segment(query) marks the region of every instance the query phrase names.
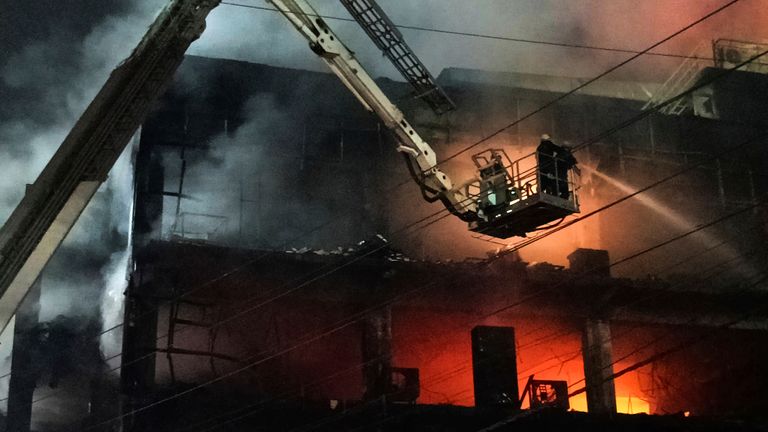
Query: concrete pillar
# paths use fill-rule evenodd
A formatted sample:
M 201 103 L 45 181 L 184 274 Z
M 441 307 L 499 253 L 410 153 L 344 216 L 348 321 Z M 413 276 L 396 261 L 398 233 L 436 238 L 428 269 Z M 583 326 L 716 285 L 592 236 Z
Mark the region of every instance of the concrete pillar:
M 364 394 L 364 400 L 373 400 L 391 393 L 392 369 L 392 344 L 391 321 L 391 310 L 388 306 L 370 313 L 364 320 L 363 325 L 362 345 L 363 375 L 365 389 Z
M 40 278 L 32 286 L 15 314 L 15 321 L 10 382 L 8 392 L 8 403 L 6 432 L 29 432 L 31 428 L 31 421 L 34 391 L 42 372 L 39 366 L 39 359 L 35 359 L 35 354 L 39 353 L 41 340 L 37 330 L 39 322 L 39 302 L 41 291 Z
M 603 320 L 587 319 L 582 336 L 582 348 L 588 411 L 594 414 L 616 414 L 616 402 L 614 382 L 612 378 L 613 370 L 612 346 L 609 322 Z
M 145 405 L 152 400 L 148 397 L 155 390 L 155 349 L 157 344 L 158 300 L 151 264 L 146 262 L 142 257 L 151 241 L 160 239 L 162 235 L 162 222 L 164 195 L 164 165 L 155 133 L 147 133 L 148 129 L 142 129 L 140 144 L 136 157 L 135 170 L 135 204 L 132 230 L 133 238 L 132 258 L 136 269 L 131 275 L 124 304 L 124 316 L 121 379 L 121 391 L 123 398 L 121 409 L 126 414 Z M 151 422 L 146 411 L 135 415 L 125 415 L 122 428 L 125 432 L 151 430 Z M 179 135 L 175 137 L 183 142 L 185 136 Z
M 142 139 L 136 158 L 135 183 L 135 204 L 133 224 L 132 229 L 134 254 L 139 251 L 153 240 L 159 240 L 162 236 L 162 222 L 164 195 L 164 168 L 160 153 L 154 150 L 154 146 Z
M 127 432 L 151 430 L 152 426 L 151 411 L 134 414 L 129 414 L 134 410 L 141 408 L 151 401 L 150 395 L 155 389 L 155 378 L 156 360 L 155 351 L 157 344 L 157 324 L 158 320 L 157 301 L 153 296 L 155 290 L 152 281 L 144 281 L 145 264 L 138 258 L 136 262 L 137 269 L 132 273 L 128 287 L 125 303 L 123 334 L 121 380 L 121 392 L 123 396 L 122 410 L 126 415 L 123 419 L 122 430 Z

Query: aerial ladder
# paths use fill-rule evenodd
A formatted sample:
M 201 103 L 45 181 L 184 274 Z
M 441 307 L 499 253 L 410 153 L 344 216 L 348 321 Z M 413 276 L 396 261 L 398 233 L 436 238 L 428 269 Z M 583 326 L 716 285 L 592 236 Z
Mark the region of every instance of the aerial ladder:
M 132 54 L 116 68 L 33 184 L 28 186 L 24 197 L 0 230 L 0 331 L 4 330 L 31 286 L 73 226 L 150 110 L 153 103 L 164 91 L 181 62 L 187 49 L 204 31 L 206 17 L 222 0 L 173 0 L 158 16 Z M 545 224 L 579 210 L 570 170 L 555 169 L 557 158 L 550 158 L 548 170 L 540 169 L 540 153 L 532 154 L 533 166 L 524 167 L 524 160 L 510 161 L 501 149 L 490 150 L 472 157 L 478 169 L 476 176 L 457 185 L 439 168 L 436 154 L 382 91 L 353 55 L 305 0 L 269 0 L 308 41 L 311 49 L 323 60 L 366 109 L 374 113 L 397 138 L 399 151 L 404 155 L 412 177 L 416 180 L 425 199 L 430 202 L 441 201 L 450 212 L 468 223 L 470 230 L 495 237 L 523 236 Z M 454 105 L 407 46 L 399 33 L 373 0 L 341 0 L 416 90 L 418 96 L 440 113 L 452 109 Z M 559 186 L 555 192 L 539 186 L 545 181 Z
M 502 149 L 491 149 L 472 156 L 477 172 L 476 176 L 456 184 L 439 168 L 436 153 L 406 119 L 402 112 L 392 103 L 345 45 L 306 0 L 266 0 L 282 13 L 308 42 L 311 50 L 321 58 L 368 111 L 373 112 L 398 139 L 397 150 L 404 154 L 411 175 L 420 187 L 424 199 L 430 202 L 441 201 L 450 212 L 469 224 L 469 230 L 488 236 L 502 238 L 525 235 L 578 211 L 577 184 L 574 159 L 566 149 L 555 145 L 548 137 L 541 143 L 548 151 L 539 151 L 513 162 Z M 453 103 L 437 85 L 429 72 L 412 52 L 397 29 L 374 0 L 340 0 L 377 46 L 417 91 L 417 97 L 422 97 L 438 113 L 453 109 Z
M 161 95 L 172 78 L 190 44 L 201 35 L 205 27 L 205 19 L 211 10 L 220 4 L 220 0 L 173 0 L 158 16 L 132 54 L 116 68 L 33 184 L 28 185 L 23 198 L 0 230 L 0 330 L 4 329 L 46 264 L 73 226 L 148 113 L 154 101 Z
M 403 36 L 381 7 L 373 0 L 339 0 L 375 44 L 414 89 L 416 98 L 420 99 L 428 105 L 439 115 L 456 109 L 456 105 L 438 84 L 433 76 L 407 44 Z

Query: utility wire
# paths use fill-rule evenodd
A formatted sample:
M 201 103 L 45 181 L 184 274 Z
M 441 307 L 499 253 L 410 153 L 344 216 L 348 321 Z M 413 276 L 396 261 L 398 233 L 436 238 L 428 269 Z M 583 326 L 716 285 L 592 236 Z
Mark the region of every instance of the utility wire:
M 434 166 L 438 166 L 455 158 L 460 155 L 502 133 L 512 127 L 528 119 L 550 107 L 617 70 L 672 39 L 732 6 L 740 0 L 731 0 L 700 18 L 648 47 L 611 67 L 594 77 L 582 83 L 570 90 L 554 98 L 539 108 L 532 111 L 513 122 L 501 128 L 482 139 L 445 158 Z
M 428 223 L 427 222 L 427 226 L 435 222 L 436 221 L 432 221 Z M 421 219 L 424 220 L 425 220 L 434 215 L 431 215 L 426 218 Z M 522 245 L 517 248 L 518 249 L 523 247 L 526 245 Z M 444 210 L 441 210 L 441 212 L 444 212 Z M 425 227 L 420 227 L 423 228 Z M 419 222 L 418 220 L 417 222 Z M 124 364 L 123 366 L 125 366 Z
M 709 17 L 709 16 L 713 15 L 723 9 L 738 1 L 739 0 L 735 0 L 727 4 L 718 10 L 717 10 L 706 17 L 705 18 Z M 106 332 L 111 331 L 123 325 L 122 323 L 112 328 L 107 330 Z M 693 25 L 686 27 L 686 29 L 691 27 Z M 590 81 L 592 82 L 597 79 L 594 79 Z M 120 367 L 124 366 L 126 365 L 120 365 L 122 366 Z M 646 52 L 642 52 L 640 53 L 644 53 Z M 654 45 L 657 46 L 658 44 Z M 626 64 L 626 63 L 627 62 L 623 63 Z M 184 293 L 187 294 L 189 293 Z M 155 354 L 150 354 L 153 355 Z
M 681 350 L 689 346 L 697 344 L 714 336 L 712 332 L 703 337 L 693 337 L 670 348 L 666 349 L 640 361 L 628 366 L 606 378 L 603 382 L 610 381 L 654 362 L 668 355 Z M 388 421 L 401 417 L 407 413 L 388 416 L 382 419 L 375 420 L 354 430 L 364 430 L 367 428 L 381 425 Z M 747 314 L 744 318 L 733 320 L 723 326 L 717 328 L 728 328 L 749 318 Z M 575 360 L 581 351 L 581 348 L 571 353 L 573 356 L 561 363 L 560 368 L 566 363 Z M 570 398 L 586 391 L 586 386 L 568 394 L 569 399 Z M 754 287 L 768 280 L 767 274 L 750 286 Z M 448 397 L 452 400 L 459 395 L 471 391 L 471 389 L 465 389 Z M 765 304 L 753 309 L 755 311 L 766 308 Z M 552 365 L 543 370 L 547 370 L 559 366 L 557 365 Z M 615 361 L 606 367 L 611 367 L 618 361 Z M 473 396 L 456 401 L 468 399 Z M 583 379 L 575 383 L 584 381 Z M 573 387 L 574 383 L 568 387 Z
M 647 253 L 693 234 L 703 229 L 705 229 L 715 225 L 733 217 L 737 216 L 751 209 L 751 206 L 746 208 L 738 210 L 712 221 L 704 226 L 700 226 L 678 236 L 676 236 L 642 251 L 621 259 L 610 264 L 608 268 L 638 257 L 646 253 Z M 459 373 L 467 366 L 460 366 L 457 368 L 446 372 L 442 374 L 443 376 L 436 380 L 434 376 L 432 381 L 428 381 L 427 384 L 432 385 L 454 377 L 455 373 Z M 662 295 L 655 294 L 639 299 L 633 301 L 623 307 L 649 300 L 653 298 L 662 298 L 672 294 L 674 287 L 670 287 Z M 572 283 L 577 280 L 582 278 L 585 274 L 581 274 L 557 284 L 556 286 Z M 573 332 L 569 330 L 558 334 L 551 335 L 559 338 Z M 568 355 L 574 356 L 569 361 L 573 360 L 581 352 L 581 348 Z M 450 400 L 459 394 L 464 393 L 472 389 L 467 390 L 465 389 L 458 393 L 448 397 Z M 728 264 L 734 259 L 729 259 L 717 266 L 719 267 Z M 476 322 L 482 322 L 490 316 L 484 315 Z M 710 276 L 721 274 L 728 269 L 715 273 L 710 272 Z M 552 359 L 556 359 L 556 357 L 552 357 L 539 363 L 545 363 Z M 547 370 L 558 366 L 556 365 L 552 365 L 543 370 Z M 699 257 L 699 254 L 694 254 L 691 258 Z M 615 361 L 617 362 L 622 360 L 623 358 Z M 462 365 L 468 363 L 463 361 Z M 384 420 L 392 419 L 390 417 Z M 538 365 L 533 367 L 533 368 L 538 367 Z M 628 330 L 625 334 L 630 332 Z M 463 324 L 462 327 L 466 327 Z M 522 372 L 521 375 L 525 375 Z
M 672 335 L 671 333 L 667 333 L 640 347 L 638 347 L 631 352 L 613 361 L 608 365 L 606 365 L 603 369 L 613 366 L 633 356 L 666 338 Z M 757 281 L 748 283 L 748 288 L 752 288 L 764 282 L 768 276 L 765 272 L 758 275 Z M 695 325 L 696 318 L 694 317 L 684 323 L 686 325 Z M 569 385 L 569 387 L 572 387 L 579 383 L 584 381 L 584 378 Z M 743 289 L 739 291 L 744 294 L 750 293 L 750 289 Z M 651 298 L 646 298 L 634 302 L 630 302 L 630 304 L 646 301 Z M 671 294 L 671 292 L 660 296 L 662 298 Z M 617 336 L 620 338 L 626 333 Z M 721 274 L 722 272 L 717 273 Z
M 655 249 L 657 247 L 661 247 L 672 242 L 673 241 L 678 240 L 699 231 L 707 228 L 715 224 L 723 221 L 729 218 L 742 213 L 752 208 L 753 207 L 749 207 L 745 209 L 742 209 L 711 222 L 711 223 L 701 226 L 695 228 L 688 233 L 674 238 L 675 240 L 671 239 L 664 242 L 660 244 L 653 248 L 647 250 L 643 253 L 645 253 Z M 616 265 L 627 261 L 632 258 L 628 257 L 617 261 L 610 265 Z M 631 257 L 637 257 L 643 254 L 638 252 Z M 697 253 L 694 257 L 699 255 Z
M 615 69 L 622 66 L 637 57 L 642 53 L 646 53 L 655 47 L 677 35 L 715 14 L 721 11 L 735 3 L 739 0 L 733 0 L 720 8 L 712 12 L 703 18 L 679 31 L 667 38 L 656 44 L 650 48 L 638 53 L 638 55 L 633 57 L 629 60 L 623 62 L 618 66 L 596 78 L 593 79 L 584 84 L 585 85 L 595 81 L 606 74 Z M 433 220 L 430 224 L 435 222 Z M 119 327 L 121 324 L 115 327 Z
M 281 298 L 356 262 L 374 254 L 389 246 L 389 244 L 383 244 L 361 255 L 357 256 L 341 264 L 331 263 L 324 266 L 318 270 L 297 279 L 307 279 L 298 286 L 292 286 L 288 291 L 283 291 L 269 299 L 249 308 L 246 312 L 251 312 L 277 299 Z M 264 252 L 256 257 L 220 275 L 202 283 L 193 289 L 166 301 L 165 304 L 180 300 L 193 292 L 208 286 L 212 283 L 222 280 L 244 269 L 273 252 Z M 442 209 L 410 223 L 394 232 L 393 237 L 403 233 L 412 228 L 423 229 L 450 216 L 446 209 Z M 154 350 L 142 356 L 138 357 L 106 371 L 105 375 L 139 362 L 155 355 Z M 234 316 L 230 316 L 221 321 L 213 323 L 211 327 L 219 326 L 244 314 L 242 312 Z M 32 401 L 33 404 L 52 397 L 62 390 L 57 390 Z M 98 337 L 125 325 L 125 321 L 99 333 Z M 175 335 L 191 329 L 190 327 L 183 327 L 174 331 Z M 120 352 L 104 360 L 109 361 L 122 356 L 123 352 Z M 157 337 L 156 342 L 165 338 L 170 334 L 164 334 Z M 290 285 L 292 281 L 273 291 L 275 292 Z M 151 310 L 140 317 L 145 317 L 155 312 Z M 332 221 L 328 221 L 315 229 L 326 226 Z M 239 302 L 248 302 L 256 297 L 252 297 Z M 1 403 L 9 399 L 10 395 L 0 400 Z M 429 220 L 438 215 L 437 219 Z
M 579 221 L 583 220 L 596 214 L 601 211 L 606 210 L 637 195 L 661 184 L 687 172 L 700 165 L 702 163 L 698 163 L 685 168 L 681 170 L 634 193 L 626 196 L 580 218 L 574 220 L 567 224 L 564 224 L 530 240 L 521 245 L 517 246 L 514 250 L 518 250 L 553 233 L 555 231 L 559 231 L 568 227 Z M 726 152 L 731 152 L 748 144 L 752 143 L 753 139 L 744 142 L 727 150 Z M 416 222 L 424 221 L 435 214 L 423 218 Z M 328 273 L 326 273 L 320 277 L 325 277 Z M 437 221 L 431 221 L 428 225 L 433 223 Z M 507 254 L 513 250 L 505 251 Z M 437 213 L 444 212 L 444 209 Z M 343 264 L 342 266 L 350 265 L 348 264 Z M 409 226 L 415 225 L 417 223 L 414 223 Z M 375 250 L 371 252 L 372 254 Z M 332 272 L 336 270 L 331 270 Z M 450 214 L 445 215 L 449 216 Z
M 721 12 L 740 0 L 732 0 L 723 5 L 688 25 L 641 51 L 623 50 L 611 48 L 603 48 L 584 46 L 576 44 L 562 44 L 547 42 L 540 42 L 549 45 L 560 45 L 575 48 L 588 48 L 627 53 L 632 53 L 632 56 L 570 90 L 562 94 L 529 113 L 478 141 L 447 157 L 433 166 L 438 167 L 444 163 L 487 141 L 555 104 L 569 96 L 590 85 L 640 57 L 644 55 L 660 55 L 660 53 L 654 53 L 652 50 L 665 43 L 704 21 Z M 419 30 L 429 30 L 441 33 L 462 34 L 466 36 L 485 37 L 499 40 L 501 37 L 459 32 L 452 32 L 441 30 L 407 26 L 395 25 L 396 27 L 404 29 L 409 28 Z M 275 12 L 281 12 L 273 8 L 248 5 L 237 3 L 223 2 L 221 4 Z M 322 18 L 356 22 L 353 18 L 347 18 L 322 15 L 315 15 Z M 656 107 L 660 108 L 669 104 L 691 92 L 684 92 Z M 752 62 L 766 53 L 767 51 L 755 57 L 730 70 L 734 70 Z M 686 56 L 663 54 L 668 56 L 709 60 L 714 59 Z M 536 42 L 529 40 L 508 38 L 520 42 Z M 612 134 L 613 132 L 599 135 L 596 139 Z M 395 187 L 398 187 L 409 182 L 402 182 Z M 647 113 L 654 112 L 650 109 Z
M 620 371 L 613 373 L 601 382 L 606 382 L 622 376 L 627 373 L 640 368 L 687 347 L 709 340 L 716 335 L 715 332 L 711 332 L 703 336 L 696 336 L 662 351 L 654 354 L 649 357 L 624 368 Z M 745 314 L 740 318 L 729 322 L 717 328 L 726 329 L 748 319 L 754 313 L 766 309 L 766 305 L 761 304 L 756 307 L 751 309 L 749 313 Z M 764 276 L 751 285 L 754 287 L 768 281 L 768 276 Z M 569 397 L 574 396 L 586 391 L 586 386 L 569 393 Z M 612 367 L 616 362 L 613 362 L 609 365 Z M 695 318 L 690 321 L 696 322 Z
M 624 196 L 614 201 L 585 214 L 585 215 L 569 221 L 539 235 L 521 242 L 493 258 L 497 260 L 500 256 L 520 250 L 520 249 L 558 232 L 561 231 L 578 222 L 592 217 L 604 211 L 671 180 L 679 176 L 694 170 L 710 160 L 715 160 L 725 155 L 733 152 L 767 137 L 765 133 L 763 134 L 738 144 L 697 163 L 690 164 L 668 176 L 654 182 L 634 192 Z
M 228 424 L 236 420 L 241 419 L 254 414 L 253 412 L 246 412 L 246 413 L 239 415 L 236 419 L 232 419 L 228 420 L 225 424 Z M 618 261 L 614 264 L 617 264 L 621 262 L 626 262 L 626 259 L 623 259 Z M 221 424 L 217 424 L 210 428 L 205 429 L 206 431 L 211 429 L 216 426 L 220 425 Z M 704 228 L 700 227 L 693 231 L 697 231 Z M 266 403 L 262 401 L 260 404 Z M 742 214 L 742 211 L 737 212 Z M 668 245 L 668 242 L 663 243 Z M 694 257 L 698 256 L 698 254 L 697 253 Z
M 582 142 L 575 147 L 576 152 L 605 138 L 620 130 L 637 122 L 697 90 L 713 83 L 727 76 L 746 65 L 753 63 L 759 58 L 763 57 L 768 51 L 768 49 L 754 56 L 731 68 L 726 69 L 710 78 L 699 83 L 695 86 L 685 90 L 626 120 L 589 139 Z M 435 164 L 435 168 L 478 146 L 490 140 L 511 128 L 540 113 L 559 102 L 637 58 L 639 56 L 633 56 L 593 78 L 547 102 L 483 138 L 463 148 Z M 648 48 L 651 49 L 667 41 L 733 4 L 739 0 L 734 0 L 700 19 L 681 30 Z M 390 192 L 411 182 L 407 180 L 397 184 L 389 189 Z M 535 167 L 518 174 L 522 176 L 533 171 Z
M 576 145 L 573 149 L 574 153 L 598 142 L 631 125 L 638 122 L 655 113 L 662 108 L 668 106 L 700 89 L 704 88 L 730 75 L 734 72 L 747 65 L 753 63 L 758 59 L 768 54 L 768 49 L 753 56 L 733 67 L 721 70 L 716 74 L 706 80 L 702 80 L 695 85 L 683 91 L 660 102 L 649 109 L 643 111 Z M 451 156 L 452 158 L 487 140 L 526 119 L 529 116 L 524 117 L 508 125 L 486 138 L 463 149 Z M 519 176 L 524 176 L 535 171 L 536 167 L 532 167 L 519 173 Z M 398 187 L 408 182 L 404 182 L 395 186 Z M 538 111 L 543 109 L 539 109 L 533 112 Z M 547 107 L 546 103 L 543 107 Z
M 622 262 L 623 262 L 623 261 L 622 260 Z
M 620 308 L 625 308 L 629 306 L 651 300 L 656 300 L 666 297 L 675 293 L 677 289 L 688 283 L 682 281 L 672 286 L 667 287 L 663 294 L 656 293 L 636 299 L 627 303 L 613 307 L 614 311 Z M 753 249 L 749 254 L 737 256 L 723 261 L 717 265 L 708 269 L 706 273 L 700 276 L 705 279 L 713 278 L 728 272 L 733 269 L 727 268 L 723 270 L 715 271 L 732 263 L 733 261 L 746 258 L 755 254 L 761 247 Z M 436 376 L 430 377 L 434 380 L 428 383 L 433 386 L 438 378 L 438 383 L 455 376 L 454 372 L 461 372 L 458 369 L 453 369 Z M 566 331 L 555 332 L 545 338 L 541 338 L 537 343 L 544 342 L 550 339 L 559 338 L 577 332 L 573 330 L 564 330 Z M 700 256 L 702 252 L 710 251 L 712 249 L 707 247 L 704 251 L 691 255 L 674 266 L 686 263 Z M 619 334 L 613 335 L 612 339 L 617 339 L 633 331 L 629 330 Z M 544 363 L 557 358 L 553 357 L 545 360 L 539 363 Z M 466 369 L 466 364 L 471 362 L 464 362 L 461 369 Z M 574 353 L 581 353 L 581 349 L 577 349 Z M 524 372 L 520 372 L 521 376 L 528 375 Z M 445 377 L 446 373 L 454 375 Z M 666 270 L 662 269 L 656 273 L 665 271 Z M 616 265 L 620 263 L 617 262 L 611 265 Z M 538 367 L 538 364 L 532 367 L 533 368 Z M 672 268 L 666 265 L 667 269 Z M 616 361 L 623 360 L 623 358 Z
M 635 50 L 586 44 L 540 40 L 527 38 L 513 37 L 481 33 L 460 31 L 413 25 L 393 24 L 397 29 L 404 30 L 409 30 L 474 38 L 512 42 L 556 47 L 574 49 L 578 49 L 625 54 L 639 54 L 651 56 L 681 59 L 688 59 L 704 61 L 714 61 L 715 59 L 711 57 L 705 57 L 693 55 L 686 55 L 674 53 L 654 52 L 655 51 L 644 52 Z M 280 12 L 279 10 L 269 7 L 230 2 L 222 2 L 223 5 L 272 12 Z M 320 14 L 306 14 L 310 16 L 331 20 L 356 23 L 353 18 Z
M 306 336 L 292 346 L 282 349 L 270 356 L 259 358 L 237 369 L 178 393 L 172 396 L 166 397 L 109 420 L 99 423 L 86 430 L 113 422 L 129 416 L 137 414 L 147 410 L 153 407 L 183 396 L 197 390 L 237 374 L 278 356 L 294 350 L 309 343 L 321 339 L 326 336 L 337 332 L 349 326 L 368 313 L 395 302 L 404 295 L 400 294 L 378 306 L 365 310 L 361 313 L 357 313 L 324 331 L 320 332 L 319 334 Z M 424 286 L 409 290 L 405 294 L 412 294 L 424 288 Z M 430 283 L 425 286 L 435 285 Z
M 230 424 L 235 421 L 254 415 L 261 410 L 248 409 L 253 407 L 263 405 L 276 398 L 271 398 L 266 401 L 261 401 L 256 404 L 227 413 L 217 416 L 216 420 L 220 419 L 223 417 L 228 419 L 222 423 L 216 423 L 202 431 L 208 431 L 222 425 Z M 708 247 L 697 253 L 691 255 L 685 259 L 661 269 L 658 271 L 663 272 L 699 257 L 702 254 L 710 251 L 727 243 L 728 242 L 721 242 L 713 246 Z M 573 332 L 571 331 L 567 331 L 565 332 L 559 332 L 539 338 L 532 342 L 521 345 L 520 348 L 534 346 L 554 337 L 560 337 Z M 446 375 L 444 373 L 431 377 L 433 379 L 428 382 L 431 385 L 444 380 L 442 376 Z M 712 270 L 724 266 L 732 261 L 732 259 L 721 263 L 715 267 L 709 269 Z M 183 429 L 184 430 L 190 430 L 204 423 L 210 423 L 210 418 L 209 420 Z M 647 296 L 646 298 L 637 300 L 631 303 L 635 303 L 643 301 L 656 296 Z M 714 276 L 714 272 L 710 271 L 708 277 Z M 538 329 L 528 333 L 529 334 L 534 333 L 543 327 L 539 327 Z M 320 378 L 320 382 L 327 380 L 329 378 Z M 230 415 L 240 414 L 233 418 L 230 418 Z M 577 350 L 574 354 L 578 355 L 581 350 Z M 546 368 L 549 369 L 558 365 L 556 365 Z M 243 413 L 239 413 L 244 410 L 248 410 Z M 717 273 L 721 274 L 726 270 Z M 675 287 L 670 287 L 669 290 L 671 290 Z M 363 363 L 358 367 L 362 367 Z M 344 412 L 348 414 L 348 410 Z M 280 396 L 287 396 L 284 394 Z M 375 361 L 375 359 L 370 361 Z

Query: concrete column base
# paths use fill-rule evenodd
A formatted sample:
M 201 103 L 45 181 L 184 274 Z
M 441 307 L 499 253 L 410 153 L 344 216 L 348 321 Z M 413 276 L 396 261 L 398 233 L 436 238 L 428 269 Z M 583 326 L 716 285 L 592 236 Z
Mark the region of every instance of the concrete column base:
M 606 414 L 610 415 L 616 413 L 616 404 L 615 387 L 613 379 L 612 348 L 610 326 L 607 321 L 601 320 L 587 319 L 582 336 L 582 347 L 588 412 L 595 414 Z

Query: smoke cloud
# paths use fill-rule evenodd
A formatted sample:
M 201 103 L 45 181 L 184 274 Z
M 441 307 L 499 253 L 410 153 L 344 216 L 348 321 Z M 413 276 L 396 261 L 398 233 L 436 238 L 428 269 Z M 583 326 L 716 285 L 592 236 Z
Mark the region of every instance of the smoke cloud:
M 504 0 L 484 0 L 470 4 L 460 0 L 426 0 L 415 2 L 381 0 L 380 4 L 396 24 L 508 37 L 636 50 L 641 50 L 679 30 L 725 3 L 717 0 L 652 0 L 641 2 L 622 0 L 607 2 L 596 0 L 561 1 L 557 0 L 528 0 L 511 3 Z M 520 72 L 581 77 L 591 77 L 627 58 L 630 54 L 558 47 L 403 29 L 404 37 L 434 75 L 447 67 Z M 278 13 L 222 5 L 210 16 L 208 33 L 190 50 L 193 54 L 250 61 L 275 65 L 324 71 L 324 65 L 310 54 L 302 37 Z M 735 5 L 659 47 L 656 51 L 689 55 L 700 42 L 705 44 L 703 55 L 710 53 L 707 47 L 711 40 L 721 38 L 752 40 L 768 38 L 765 28 L 768 15 L 760 0 L 746 0 Z M 400 79 L 394 68 L 389 64 L 356 23 L 328 20 L 331 26 L 356 54 L 372 75 Z M 682 61 L 674 58 L 644 57 L 612 74 L 613 79 L 637 79 L 643 81 L 664 81 Z M 346 10 L 336 1 L 314 1 L 313 5 L 323 15 L 348 17 Z M 269 6 L 264 2 L 245 0 L 240 3 L 260 7 Z
M 163 2 L 146 0 L 139 2 L 100 2 L 84 1 L 41 2 L 23 7 L 17 2 L 4 11 L 3 17 L 14 16 L 19 20 L 10 26 L 0 25 L 4 32 L 13 32 L 13 36 L 3 40 L 11 45 L 2 49 L 9 55 L 0 61 L 0 94 L 5 102 L 0 110 L 0 166 L 5 174 L 0 180 L 0 221 L 4 221 L 22 197 L 26 183 L 32 183 L 116 65 L 127 56 L 141 38 Z M 121 321 L 122 295 L 125 285 L 128 234 L 132 196 L 132 150 L 130 145 L 112 171 L 108 181 L 99 191 L 51 262 L 43 276 L 40 313 L 40 322 L 60 320 L 60 316 L 72 317 L 80 321 L 74 328 L 85 329 L 90 323 L 101 321 L 106 329 Z M 33 427 L 39 430 L 69 421 L 75 421 L 87 411 L 87 393 L 76 391 L 74 397 L 66 388 L 61 394 L 36 404 L 33 416 Z M 119 351 L 119 330 L 103 336 L 104 356 Z M 2 374 L 10 370 L 10 358 L 4 354 Z M 17 25 L 28 21 L 27 33 Z M 7 338 L 14 330 L 10 325 L 3 337 Z M 7 378 L 0 388 L 7 395 Z M 12 347 L 10 340 L 4 347 Z

